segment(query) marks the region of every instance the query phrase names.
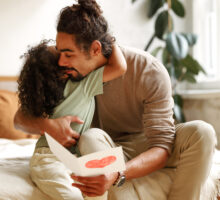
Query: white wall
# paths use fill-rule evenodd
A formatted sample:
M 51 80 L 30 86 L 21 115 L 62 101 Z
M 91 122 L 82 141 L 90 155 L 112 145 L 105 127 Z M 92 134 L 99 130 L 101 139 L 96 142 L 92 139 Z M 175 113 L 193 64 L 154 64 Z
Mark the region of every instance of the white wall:
M 61 8 L 62 8 L 75 2 L 72 0 L 0 0 L 0 57 L 0 76 L 9 76 L 18 75 L 22 65 L 22 60 L 18 58 L 26 52 L 28 44 L 29 45 L 37 44 L 41 39 L 55 39 L 56 33 L 56 25 L 57 17 Z M 154 31 L 154 20 L 149 21 L 146 16 L 147 4 L 147 0 L 137 0 L 133 5 L 130 0 L 98 0 L 110 25 L 111 32 L 116 36 L 118 43 L 143 49 Z M 181 30 L 187 28 L 191 28 L 190 23 L 186 23 L 186 20 L 177 20 L 176 27 Z M 187 2 L 191 0 L 184 0 Z
M 46 38 L 50 38 L 55 39 L 56 29 L 56 19 L 60 9 L 72 1 L 64 0 L 28 0 L 0 0 L 0 26 L 1 30 L 0 35 L 0 76 L 7 75 L 18 75 L 21 69 L 22 61 L 19 57 L 25 53 L 28 45 L 32 45 L 38 43 L 42 39 Z

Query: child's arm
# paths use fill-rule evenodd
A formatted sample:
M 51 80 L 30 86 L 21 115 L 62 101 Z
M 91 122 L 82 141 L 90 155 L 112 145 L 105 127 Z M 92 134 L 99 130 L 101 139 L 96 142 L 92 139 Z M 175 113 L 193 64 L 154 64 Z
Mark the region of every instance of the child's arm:
M 115 44 L 113 46 L 112 53 L 109 59 L 107 64 L 105 65 L 103 75 L 103 82 L 106 82 L 112 80 L 121 76 L 126 73 L 127 68 L 127 64 L 125 59 L 119 47 Z

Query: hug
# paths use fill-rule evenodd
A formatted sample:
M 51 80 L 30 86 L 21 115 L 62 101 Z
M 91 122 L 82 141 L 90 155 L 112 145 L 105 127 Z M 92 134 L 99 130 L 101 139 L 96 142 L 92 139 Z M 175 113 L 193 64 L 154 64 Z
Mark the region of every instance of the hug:
M 203 121 L 192 121 L 176 125 L 173 116 L 173 110 L 174 104 L 170 77 L 166 69 L 161 62 L 147 52 L 133 48 L 120 46 L 109 32 L 108 24 L 104 17 L 101 9 L 95 0 L 78 0 L 77 4 L 63 8 L 58 19 L 57 29 L 56 44 L 45 40 L 30 49 L 24 56 L 25 60 L 18 82 L 19 101 L 20 107 L 15 116 L 15 126 L 31 133 L 41 135 L 36 144 L 35 150 L 30 162 L 30 172 L 32 180 L 40 190 L 52 199 L 63 200 L 101 199 L 106 200 L 124 200 L 128 199 L 137 200 L 145 199 L 150 200 L 199 200 L 202 187 L 208 177 L 216 142 L 215 131 L 211 125 Z M 127 170 L 91 177 L 86 177 L 74 175 L 54 156 L 48 145 L 44 133 L 49 134 L 73 154 L 80 156 L 122 145 Z

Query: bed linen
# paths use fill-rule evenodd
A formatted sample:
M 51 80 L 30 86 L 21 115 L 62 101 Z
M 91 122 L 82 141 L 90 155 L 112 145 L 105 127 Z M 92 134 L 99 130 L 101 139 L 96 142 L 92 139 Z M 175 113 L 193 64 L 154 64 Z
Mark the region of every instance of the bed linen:
M 41 192 L 32 182 L 29 175 L 29 161 L 32 154 L 34 150 L 35 144 L 37 140 L 35 139 L 24 139 L 16 140 L 0 139 L 0 200 L 50 200 L 50 198 Z
M 0 139 L 0 200 L 52 200 L 48 196 L 41 192 L 33 183 L 30 178 L 29 171 L 29 161 L 32 154 L 34 150 L 37 139 L 22 139 L 18 140 Z M 220 151 L 216 150 L 214 156 L 210 174 L 202 190 L 200 200 L 217 200 L 217 195 L 220 194 Z

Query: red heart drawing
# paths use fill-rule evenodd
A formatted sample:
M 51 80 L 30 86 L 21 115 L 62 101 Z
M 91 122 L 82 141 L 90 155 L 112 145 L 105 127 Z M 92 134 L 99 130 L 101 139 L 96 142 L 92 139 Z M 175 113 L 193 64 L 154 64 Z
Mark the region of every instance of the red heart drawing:
M 99 160 L 91 160 L 89 161 L 84 165 L 88 168 L 103 168 L 111 164 L 116 161 L 116 157 L 114 156 L 109 156 L 105 157 Z

